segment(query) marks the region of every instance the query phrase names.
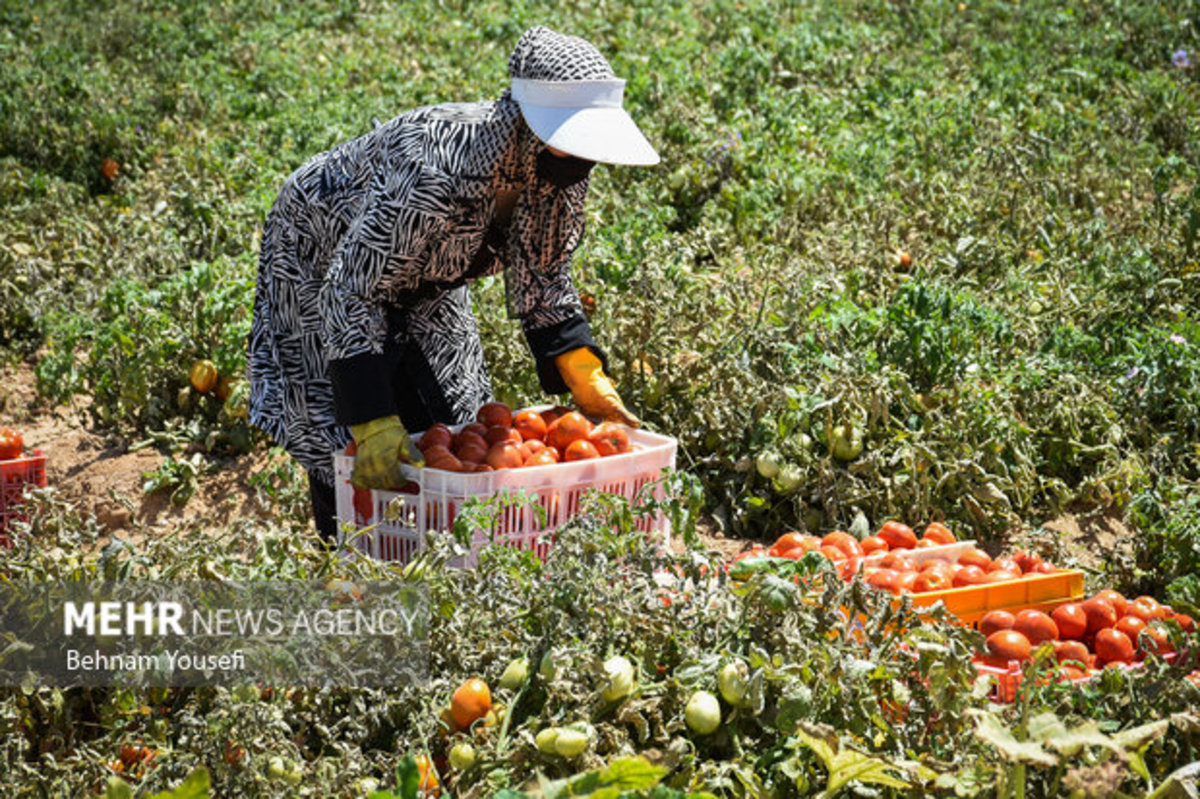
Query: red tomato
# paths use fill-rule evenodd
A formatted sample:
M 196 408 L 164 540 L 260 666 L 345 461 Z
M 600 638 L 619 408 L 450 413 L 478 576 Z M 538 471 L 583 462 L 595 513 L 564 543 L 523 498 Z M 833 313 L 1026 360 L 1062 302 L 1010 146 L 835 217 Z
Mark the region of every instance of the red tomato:
M 564 453 L 564 460 L 569 461 L 591 459 L 600 457 L 600 453 L 597 450 L 596 446 L 586 439 L 578 439 L 570 443 L 567 447 Z
M 917 544 L 917 539 L 911 528 L 899 522 L 891 521 L 885 523 L 876 535 L 887 543 L 890 549 L 914 549 Z
M 1112 628 L 1117 620 L 1116 610 L 1109 601 L 1098 597 L 1093 597 L 1081 603 L 1083 610 L 1087 617 L 1087 634 L 1094 635 L 1105 629 Z
M 511 409 L 506 404 L 499 402 L 489 402 L 481 406 L 476 415 L 476 421 L 488 427 L 500 426 L 505 427 L 511 427 L 513 422 L 513 415 Z
M 996 664 L 1007 664 L 1010 660 L 1022 661 L 1030 659 L 1031 647 L 1029 640 L 1022 634 L 1013 630 L 1000 630 L 988 636 L 986 642 L 987 653 L 990 661 Z
M 547 429 L 547 425 L 541 414 L 536 411 L 526 409 L 519 412 L 514 416 L 512 425 L 520 434 L 524 440 L 544 438 Z
M 595 446 L 601 456 L 608 456 L 628 452 L 630 448 L 627 432 L 620 426 L 611 422 L 604 422 L 597 426 L 589 433 L 588 438 Z
M 854 536 L 842 531 L 833 531 L 821 539 L 821 546 L 831 546 L 840 550 L 848 557 L 862 556 L 863 552 L 862 548 L 858 541 Z
M 1050 616 L 1041 611 L 1033 609 L 1025 609 L 1016 614 L 1013 629 L 1025 635 L 1034 647 L 1045 641 L 1052 641 L 1058 639 L 1058 631 L 1057 626 Z
M 961 553 L 958 562 L 964 565 L 974 565 L 978 566 L 986 572 L 991 564 L 991 558 L 984 552 L 975 547 L 971 547 Z
M 1079 640 L 1086 636 L 1088 625 L 1088 617 L 1081 604 L 1077 603 L 1067 603 L 1056 608 L 1052 611 L 1051 616 L 1059 631 L 1060 638 Z
M 1117 614 L 1118 619 L 1126 615 L 1129 603 L 1127 599 L 1120 593 L 1112 589 L 1103 589 L 1096 594 L 1097 598 L 1105 599 L 1112 604 Z
M 964 566 L 954 575 L 954 583 L 955 587 L 961 587 L 985 584 L 987 573 L 977 566 L 972 565 L 970 566 Z
M 889 548 L 886 542 L 882 539 L 876 536 L 868 536 L 861 541 L 860 545 L 863 551 L 864 555 L 870 555 L 877 552 L 887 552 Z
M 1106 665 L 1110 663 L 1127 663 L 1133 660 L 1135 649 L 1133 642 L 1123 633 L 1111 628 L 1102 628 L 1096 634 L 1094 649 L 1097 661 L 1100 665 Z
M 951 578 L 941 571 L 936 569 L 921 572 L 917 576 L 914 582 L 913 591 L 917 593 L 923 593 L 946 590 L 953 587 Z
M 21 433 L 9 427 L 2 427 L 0 430 L 0 460 L 10 460 L 20 458 L 22 455 L 24 444 L 23 437 Z
M 433 446 L 439 446 L 448 448 L 452 445 L 453 434 L 449 427 L 441 423 L 437 423 L 432 426 L 423 433 L 418 443 L 418 448 L 424 452 Z
M 955 543 L 957 540 L 953 533 L 943 524 L 939 522 L 932 522 L 926 526 L 923 534 L 923 538 L 933 541 L 940 545 Z
M 978 626 L 980 633 L 987 637 L 998 631 L 1012 629 L 1015 623 L 1015 617 L 1011 612 L 1000 610 L 994 610 L 986 613 L 980 620 Z

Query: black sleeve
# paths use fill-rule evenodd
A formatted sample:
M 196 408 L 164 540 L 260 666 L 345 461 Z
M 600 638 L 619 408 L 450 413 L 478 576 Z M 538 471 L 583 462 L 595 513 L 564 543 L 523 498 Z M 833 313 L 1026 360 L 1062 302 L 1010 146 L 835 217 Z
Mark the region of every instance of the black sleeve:
M 393 390 L 393 379 L 398 359 L 392 354 L 363 354 L 329 362 L 329 375 L 332 382 L 337 423 L 345 425 L 355 425 L 399 413 Z
M 555 356 L 583 347 L 589 347 L 601 361 L 606 372 L 608 368 L 607 356 L 593 338 L 586 317 L 579 313 L 556 325 L 540 328 L 524 327 L 525 335 L 536 365 L 537 372 L 542 389 L 548 394 L 563 394 L 569 391 L 554 362 Z

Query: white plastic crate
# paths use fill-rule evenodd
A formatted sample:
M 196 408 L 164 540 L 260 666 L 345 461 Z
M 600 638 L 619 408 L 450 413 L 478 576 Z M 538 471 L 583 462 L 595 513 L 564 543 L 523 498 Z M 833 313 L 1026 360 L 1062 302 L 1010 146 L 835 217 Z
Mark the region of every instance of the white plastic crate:
M 587 460 L 478 473 L 461 473 L 429 468 L 418 469 L 402 463 L 403 472 L 410 482 L 404 491 L 359 490 L 350 483 L 355 457 L 339 454 L 334 456 L 338 518 L 352 523 L 357 532 L 348 537 L 339 531 L 339 544 L 347 544 L 378 560 L 408 562 L 424 545 L 427 531 L 449 531 L 459 510 L 467 500 L 524 490 L 547 513 L 544 526 L 531 506 L 521 505 L 504 509 L 494 531 L 477 531 L 469 554 L 453 563 L 458 566 L 474 567 L 479 549 L 492 542 L 534 551 L 540 559 L 545 557 L 552 543 L 552 532 L 578 514 L 584 492 L 594 489 L 635 501 L 645 486 L 659 479 L 664 468 L 674 467 L 677 443 L 673 438 L 642 430 L 628 429 L 631 452 Z M 661 535 L 663 547 L 669 545 L 670 525 L 660 513 L 637 522 L 638 529 Z M 375 529 L 359 533 L 359 529 L 379 522 Z M 662 487 L 657 487 L 654 496 L 662 500 Z
M 878 552 L 864 558 L 864 566 L 876 566 L 887 554 L 899 554 L 903 555 L 917 565 L 936 559 L 945 559 L 955 563 L 962 554 L 975 546 L 975 540 L 971 539 L 931 547 L 907 549 L 897 549 L 886 552 Z

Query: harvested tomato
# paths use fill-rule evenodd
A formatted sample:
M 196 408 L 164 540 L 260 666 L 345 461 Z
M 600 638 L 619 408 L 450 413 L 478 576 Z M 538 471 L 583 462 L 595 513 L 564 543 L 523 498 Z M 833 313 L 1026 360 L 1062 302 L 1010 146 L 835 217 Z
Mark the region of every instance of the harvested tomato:
M 1080 641 L 1069 640 L 1054 642 L 1054 652 L 1056 660 L 1060 663 L 1071 661 L 1077 662 L 1086 668 L 1091 666 L 1092 656 L 1086 645 Z
M 1011 612 L 1000 610 L 994 610 L 986 613 L 980 620 L 978 626 L 980 633 L 989 638 L 993 633 L 1000 631 L 1012 629 L 1015 623 L 1015 616 Z
M 1171 641 L 1170 636 L 1166 628 L 1160 622 L 1155 622 L 1148 625 L 1145 629 L 1144 634 L 1152 643 L 1152 651 L 1160 655 L 1164 655 L 1174 651 L 1175 647 Z M 1136 642 L 1140 640 L 1137 638 L 1131 638 Z
M 899 522 L 893 521 L 887 521 L 876 535 L 881 539 L 886 542 L 891 550 L 898 549 L 912 549 L 916 547 L 917 539 L 911 528 Z
M 611 422 L 604 422 L 597 426 L 589 433 L 588 438 L 602 456 L 609 456 L 630 451 L 628 436 L 623 427 Z
M 952 579 L 944 573 L 936 569 L 920 572 L 916 578 L 913 585 L 913 591 L 917 593 L 924 593 L 936 591 L 946 590 L 953 587 Z
M 915 564 L 907 557 L 901 553 L 889 552 L 880 560 L 879 565 L 884 568 L 888 568 L 903 572 L 915 572 Z
M 958 562 L 964 565 L 974 565 L 979 567 L 986 572 L 991 564 L 991 558 L 984 552 L 975 547 L 970 547 L 959 555 Z
M 467 442 L 455 449 L 453 454 L 461 461 L 465 463 L 477 464 L 483 462 L 486 458 L 488 447 L 474 442 Z
M 1018 550 L 1012 557 L 1012 559 L 1020 569 L 1022 573 L 1027 574 L 1033 572 L 1042 561 L 1040 557 L 1022 550 Z
M 1011 629 L 997 631 L 988 636 L 986 640 L 986 646 L 989 659 L 996 664 L 1006 664 L 1010 661 L 1022 661 L 1030 659 L 1031 647 L 1029 640 L 1022 634 Z
M 791 531 L 779 537 L 770 548 L 773 555 L 780 554 L 794 548 L 801 547 L 804 543 L 805 536 L 799 532 Z
M 1151 597 L 1139 597 L 1127 606 L 1127 613 L 1138 617 L 1148 622 L 1161 618 L 1165 615 L 1159 603 Z
M 583 415 L 575 411 L 571 411 L 558 418 L 548 427 L 545 442 L 564 451 L 574 440 L 587 439 L 592 430 L 592 425 Z
M 939 522 L 932 522 L 925 527 L 922 538 L 931 540 L 940 545 L 951 544 L 958 541 L 951 531 L 943 524 Z
M 891 569 L 882 568 L 874 571 L 867 578 L 867 583 L 874 587 L 894 593 L 899 593 L 898 581 L 901 574 Z
M 1006 557 L 1002 557 L 994 560 L 987 566 L 987 571 L 991 572 L 998 571 L 1006 571 L 1015 573 L 1021 576 L 1022 570 L 1014 559 Z
M 524 466 L 528 467 L 537 466 L 553 465 L 559 462 L 549 450 L 543 450 L 533 454 L 524 461 Z
M 478 409 L 476 416 L 476 421 L 490 428 L 496 426 L 511 427 L 513 422 L 512 410 L 504 403 L 494 401 L 486 403 Z
M 916 544 L 916 549 L 926 549 L 935 547 L 940 545 L 936 541 L 926 538 L 920 538 Z
M 972 565 L 970 566 L 962 566 L 960 570 L 954 575 L 953 582 L 955 587 L 961 587 L 979 585 L 986 583 L 987 573 L 977 566 Z
M 1191 632 L 1195 630 L 1195 622 L 1190 615 L 1179 613 L 1174 613 L 1172 617 L 1175 621 L 1179 623 L 1182 629 L 1186 632 Z
M 564 453 L 564 461 L 573 461 L 597 458 L 601 456 L 595 445 L 586 439 L 578 439 L 570 443 L 567 447 Z
M 458 729 L 466 730 L 477 720 L 484 718 L 492 708 L 491 694 L 486 682 L 478 678 L 470 678 L 463 683 L 455 690 L 451 700 L 451 716 Z
M 524 440 L 544 438 L 548 426 L 541 414 L 533 410 L 526 409 L 519 412 L 514 416 L 512 425 L 520 434 Z
M 836 547 L 829 545 L 821 545 L 818 551 L 832 561 L 836 563 L 847 559 L 848 555 L 842 550 Z
M 821 546 L 831 546 L 840 550 L 848 557 L 862 556 L 863 552 L 861 546 L 856 538 L 848 533 L 841 531 L 832 531 L 821 539 Z
M 441 423 L 437 423 L 432 426 L 423 433 L 420 438 L 417 445 L 420 450 L 424 452 L 433 446 L 439 446 L 448 449 L 452 446 L 454 435 L 448 426 Z
M 1102 628 L 1096 634 L 1094 649 L 1097 661 L 1100 665 L 1106 665 L 1110 663 L 1127 663 L 1133 660 L 1135 649 L 1133 642 L 1123 633 L 1111 628 Z
M 1113 628 L 1127 635 L 1133 641 L 1138 641 L 1141 631 L 1147 628 L 1148 623 L 1144 620 L 1136 616 L 1131 615 L 1127 615 L 1120 618 L 1116 623 Z
M 485 459 L 487 464 L 497 470 L 508 468 L 518 468 L 524 464 L 524 457 L 519 447 L 511 441 L 506 440 L 492 446 L 488 451 Z
M 547 410 L 540 412 L 548 428 L 559 418 L 571 412 L 571 409 L 560 405 Z
M 1058 639 L 1058 631 L 1057 626 L 1050 616 L 1041 611 L 1033 609 L 1025 609 L 1016 614 L 1013 629 L 1025 635 L 1034 647 L 1045 641 L 1052 641 Z
M 889 549 L 888 544 L 882 539 L 877 536 L 868 536 L 861 541 L 860 545 L 863 551 L 864 555 L 870 555 L 879 552 L 887 552 Z
M 1083 610 L 1087 617 L 1087 634 L 1094 635 L 1105 629 L 1112 628 L 1117 620 L 1116 610 L 1109 601 L 1098 597 L 1093 597 L 1081 603 Z
M 1023 575 L 1016 569 L 1011 570 L 1001 569 L 999 570 L 991 570 L 986 573 L 985 577 L 986 583 L 993 583 L 1006 582 L 1020 580 Z
M 1103 589 L 1096 594 L 1097 598 L 1105 599 L 1112 604 L 1117 614 L 1118 619 L 1125 616 L 1128 610 L 1129 602 L 1122 594 L 1113 589 Z
M 24 446 L 23 437 L 21 433 L 9 427 L 2 427 L 0 430 L 0 460 L 9 460 L 20 458 L 22 454 Z
M 1060 638 L 1079 640 L 1086 636 L 1088 625 L 1088 617 L 1081 604 L 1077 603 L 1067 603 L 1056 608 L 1052 611 L 1051 616 L 1059 631 Z
M 488 445 L 492 446 L 505 441 L 511 442 L 519 446 L 524 440 L 519 432 L 514 428 L 510 426 L 498 426 L 490 427 L 484 437 Z
M 898 591 L 907 591 L 912 592 L 918 576 L 917 572 L 911 571 L 902 572 L 897 580 L 897 585 Z

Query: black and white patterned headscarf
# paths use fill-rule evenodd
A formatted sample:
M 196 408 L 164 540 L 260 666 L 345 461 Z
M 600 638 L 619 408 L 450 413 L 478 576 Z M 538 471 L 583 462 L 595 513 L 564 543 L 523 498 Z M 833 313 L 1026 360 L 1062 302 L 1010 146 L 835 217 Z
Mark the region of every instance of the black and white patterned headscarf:
M 501 166 L 500 187 L 506 189 L 518 189 L 524 184 L 529 186 L 521 194 L 509 225 L 508 245 L 504 258 L 507 269 L 509 308 L 512 315 L 523 318 L 534 309 L 523 306 L 522 299 L 544 296 L 545 292 L 526 290 L 525 283 L 556 279 L 553 269 L 576 249 L 584 233 L 584 205 L 589 183 L 586 179 L 566 189 L 558 189 L 537 179 L 535 165 L 538 154 L 545 146 L 522 124 L 522 146 L 515 148 Z M 594 46 L 582 38 L 560 34 L 542 25 L 527 30 L 515 47 L 508 64 L 510 78 L 561 81 L 608 79 L 616 77 L 610 65 Z M 506 89 L 500 102 L 516 104 Z

